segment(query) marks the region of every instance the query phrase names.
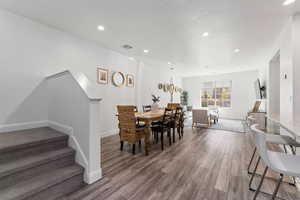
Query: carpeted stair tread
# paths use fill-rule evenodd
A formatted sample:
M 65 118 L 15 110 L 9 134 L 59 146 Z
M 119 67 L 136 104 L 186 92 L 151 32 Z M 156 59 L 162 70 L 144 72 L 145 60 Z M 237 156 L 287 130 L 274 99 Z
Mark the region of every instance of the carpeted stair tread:
M 69 137 L 65 134 L 61 133 L 48 127 L 43 127 L 41 128 L 29 129 L 21 131 L 10 132 L 4 133 L 0 133 L 0 153 L 12 151 L 32 146 L 61 140 L 66 139 Z
M 83 169 L 81 166 L 77 165 L 73 165 L 71 166 L 70 166 L 58 169 L 55 169 L 41 175 L 33 177 L 30 179 L 22 181 L 15 185 L 11 187 L 0 190 L 0 199 L 3 200 L 19 200 L 26 199 L 30 198 L 30 197 L 50 188 L 53 186 L 60 184 L 65 181 L 75 176 L 79 175 L 83 173 Z
M 24 157 L 4 163 L 1 163 L 0 172 L 0 178 L 6 176 L 32 168 L 40 165 L 45 164 L 50 162 L 67 156 L 71 156 L 75 154 L 75 151 L 71 148 L 67 147 L 65 148 L 51 151 Z

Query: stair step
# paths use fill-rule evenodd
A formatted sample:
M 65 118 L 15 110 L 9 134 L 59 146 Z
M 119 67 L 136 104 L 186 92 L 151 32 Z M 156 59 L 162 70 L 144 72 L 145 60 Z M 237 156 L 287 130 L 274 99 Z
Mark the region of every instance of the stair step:
M 33 177 L 33 178 L 22 181 L 15 185 L 11 187 L 0 190 L 0 200 L 36 200 L 40 199 L 47 200 L 51 200 L 56 199 L 72 192 L 82 186 L 83 182 L 83 168 L 78 165 L 74 165 L 66 167 L 49 171 L 41 175 Z
M 20 181 L 42 173 L 47 173 L 48 170 L 55 168 L 59 168 L 74 164 L 75 160 L 74 155 L 75 157 L 75 151 L 71 148 L 68 147 L 61 149 L 47 152 L 30 156 L 23 157 L 19 159 L 4 163 L 1 164 L 0 173 L 0 189 L 17 183 Z
M 48 127 L 41 128 L 31 129 L 6 133 L 0 133 L 0 163 L 6 162 L 10 160 L 19 158 L 23 157 L 27 155 L 31 155 L 55 149 L 63 148 L 67 146 L 68 140 L 68 135 L 59 132 L 52 129 Z

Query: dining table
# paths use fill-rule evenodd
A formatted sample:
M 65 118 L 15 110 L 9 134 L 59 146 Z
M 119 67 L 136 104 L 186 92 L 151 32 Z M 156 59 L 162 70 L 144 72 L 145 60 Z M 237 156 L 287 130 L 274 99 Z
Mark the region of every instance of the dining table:
M 156 111 L 142 112 L 136 112 L 135 114 L 135 118 L 136 116 L 137 120 L 145 123 L 145 154 L 148 155 L 149 155 L 150 142 L 151 132 L 151 126 L 152 122 L 157 121 L 162 119 L 164 115 L 164 109 L 160 109 Z

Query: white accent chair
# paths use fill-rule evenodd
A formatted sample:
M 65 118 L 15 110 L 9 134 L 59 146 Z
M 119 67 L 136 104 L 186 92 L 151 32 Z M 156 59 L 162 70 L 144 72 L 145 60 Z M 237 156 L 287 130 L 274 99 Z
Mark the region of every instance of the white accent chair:
M 210 126 L 210 120 L 209 116 L 208 111 L 207 109 L 193 109 L 192 112 L 192 127 L 194 127 L 198 125 L 208 127 Z
M 259 162 L 262 159 L 266 166 L 262 175 L 260 182 L 256 191 L 253 199 L 255 200 L 260 192 L 260 190 L 267 172 L 269 168 L 273 171 L 280 174 L 280 178 L 279 178 L 275 189 L 272 195 L 272 199 L 276 198 L 279 188 L 283 180 L 283 176 L 300 177 L 300 170 L 299 166 L 300 160 L 300 156 L 293 155 L 279 152 L 272 152 L 267 149 L 267 142 L 268 135 L 261 131 L 257 128 L 257 124 L 251 125 L 251 131 L 253 132 L 254 136 L 255 143 L 257 151 L 258 151 L 259 157 L 257 162 L 249 184 L 249 188 L 253 190 L 251 185 L 254 177 L 256 173 Z

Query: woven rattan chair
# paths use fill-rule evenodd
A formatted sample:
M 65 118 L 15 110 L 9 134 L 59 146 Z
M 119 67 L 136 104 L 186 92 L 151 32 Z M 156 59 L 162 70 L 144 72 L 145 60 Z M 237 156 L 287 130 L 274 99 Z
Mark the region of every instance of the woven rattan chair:
M 180 103 L 168 103 L 167 108 L 172 110 L 176 110 L 176 108 L 181 107 Z
M 123 150 L 123 146 L 124 142 L 125 141 L 131 144 L 132 144 L 132 153 L 135 154 L 135 145 L 138 141 L 141 146 L 141 140 L 145 138 L 145 134 L 144 129 L 143 127 L 137 127 L 137 123 L 135 115 L 135 106 L 119 106 L 121 105 L 117 106 L 118 112 L 119 127 L 120 131 L 119 133 L 120 137 L 120 147 L 121 151 Z

